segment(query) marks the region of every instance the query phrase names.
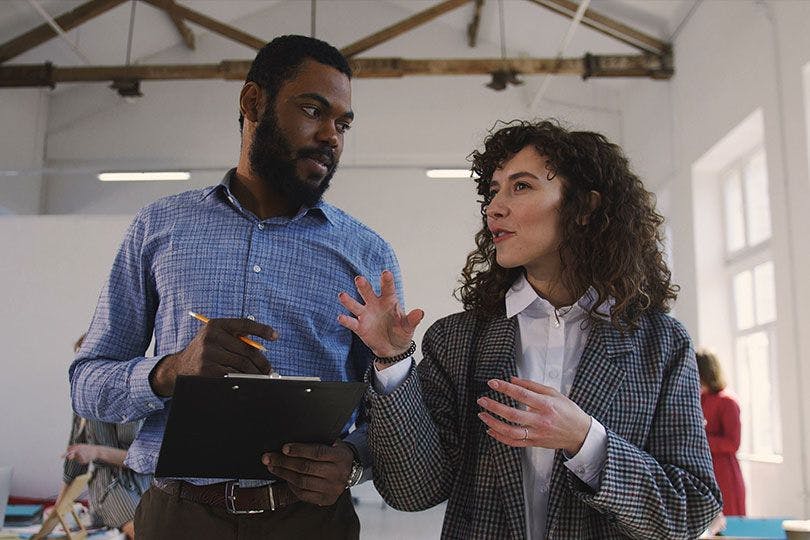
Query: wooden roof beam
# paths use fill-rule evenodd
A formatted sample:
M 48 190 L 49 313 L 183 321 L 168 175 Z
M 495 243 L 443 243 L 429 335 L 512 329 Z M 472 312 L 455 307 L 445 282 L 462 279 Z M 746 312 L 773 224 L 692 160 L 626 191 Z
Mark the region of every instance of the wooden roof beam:
M 187 48 L 193 50 L 195 49 L 195 37 L 193 31 L 188 26 L 180 15 L 176 11 L 177 5 L 174 0 L 163 0 L 163 4 L 162 8 L 169 17 L 176 28 Z
M 210 31 L 256 50 L 260 49 L 268 42 L 244 32 L 234 27 L 219 21 L 175 2 L 171 2 L 172 5 L 171 10 L 172 15 L 194 23 Z M 166 0 L 141 0 L 159 9 L 165 10 Z
M 0 45 L 0 63 L 8 61 L 49 40 L 56 36 L 57 32 L 47 22 L 7 42 Z M 91 0 L 54 19 L 56 24 L 66 32 L 114 8 L 127 0 Z
M 667 65 L 664 59 L 651 55 L 587 55 L 583 58 L 522 58 L 444 59 L 360 58 L 350 60 L 356 78 L 394 78 L 407 76 L 470 75 L 487 75 L 500 70 L 515 71 L 523 75 L 550 73 L 562 75 L 576 75 L 584 78 L 597 77 L 643 77 L 657 79 L 668 79 L 672 74 L 671 66 Z M 0 87 L 52 87 L 60 83 L 94 82 L 140 80 L 172 80 L 207 79 L 244 80 L 250 68 L 251 61 L 224 61 L 217 64 L 106 66 L 60 68 L 49 64 L 33 64 L 0 66 Z
M 341 51 L 348 59 L 352 57 L 398 36 L 434 19 L 439 16 L 469 2 L 470 0 L 446 0 L 434 6 L 413 15 L 401 21 L 382 30 L 355 42 L 343 48 Z
M 599 13 L 587 8 L 581 22 L 584 25 L 644 52 L 659 55 L 665 55 L 670 54 L 671 46 L 664 42 Z M 533 3 L 551 10 L 569 18 L 573 18 L 579 6 L 576 2 L 569 0 L 527 0 Z

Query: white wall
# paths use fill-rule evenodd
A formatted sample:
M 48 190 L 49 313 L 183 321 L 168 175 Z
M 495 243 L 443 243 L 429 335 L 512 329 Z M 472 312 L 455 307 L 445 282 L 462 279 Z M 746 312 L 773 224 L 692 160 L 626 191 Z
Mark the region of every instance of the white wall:
M 24 216 L 0 218 L 0 298 L 0 340 L 3 344 L 2 373 L 0 380 L 0 463 L 13 465 L 15 469 L 11 493 L 15 495 L 44 497 L 56 495 L 61 481 L 61 456 L 68 439 L 71 415 L 67 368 L 73 356 L 72 344 L 87 327 L 102 284 L 129 217 L 103 217 L 67 216 L 57 217 Z
M 699 343 L 701 339 L 700 303 L 695 254 L 696 244 L 706 241 L 707 231 L 695 227 L 692 167 L 711 147 L 758 108 L 763 110 L 765 146 L 770 180 L 777 284 L 780 406 L 782 411 L 784 462 L 780 464 L 751 463 L 746 466 L 749 483 L 749 513 L 753 515 L 790 515 L 807 517 L 810 512 L 810 473 L 806 456 L 810 442 L 810 403 L 804 390 L 810 386 L 810 371 L 807 367 L 810 337 L 800 330 L 810 327 L 810 289 L 805 278 L 810 272 L 810 252 L 807 248 L 806 232 L 810 226 L 810 216 L 806 209 L 810 199 L 807 164 L 808 151 L 802 93 L 802 69 L 810 59 L 810 3 L 801 1 L 740 2 L 702 2 L 675 42 L 676 74 L 670 86 L 672 136 L 670 140 L 673 168 L 664 184 L 671 197 L 669 214 L 674 230 L 675 279 L 683 286 L 677 311 Z M 622 97 L 624 126 L 629 141 L 637 141 L 652 132 L 643 112 L 660 97 L 635 89 Z M 640 145 L 625 148 L 632 154 Z
M 44 159 L 44 144 L 48 113 L 48 92 L 40 89 L 5 89 L 0 92 L 0 124 L 3 130 L 2 144 L 0 144 L 0 213 L 29 214 L 40 213 L 41 202 L 42 170 Z

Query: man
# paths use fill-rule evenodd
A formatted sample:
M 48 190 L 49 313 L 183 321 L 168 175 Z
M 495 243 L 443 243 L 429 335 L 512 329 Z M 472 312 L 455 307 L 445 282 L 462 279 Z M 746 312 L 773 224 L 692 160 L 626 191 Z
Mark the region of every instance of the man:
M 229 372 L 319 376 L 325 380 L 360 380 L 371 359 L 370 351 L 338 323 L 337 293 L 352 286 L 358 273 L 379 276 L 388 268 L 399 278 L 398 264 L 390 246 L 375 233 L 321 199 L 338 164 L 352 116 L 349 65 L 337 49 L 316 39 L 284 35 L 265 46 L 254 60 L 239 100 L 242 141 L 238 165 L 215 187 L 191 191 L 157 201 L 140 211 L 127 232 L 101 296 L 84 345 L 70 369 L 73 405 L 79 415 L 116 423 L 145 418 L 142 430 L 131 447 L 125 464 L 138 472 L 153 472 L 177 375 L 220 376 Z M 215 538 L 358 537 L 360 527 L 346 487 L 357 482 L 363 469 L 370 466 L 364 417 L 355 418 L 357 429 L 332 445 L 287 444 L 284 454 L 265 454 L 262 462 L 283 481 L 269 486 L 261 481 L 221 482 L 203 479 L 156 480 L 139 505 L 135 526 L 139 538 Z M 269 347 L 266 356 L 238 338 L 252 334 Z M 190 309 L 213 317 L 205 326 L 186 314 Z M 154 333 L 155 356 L 143 356 Z M 268 411 L 268 422 L 290 411 Z M 226 502 L 226 490 L 237 498 Z

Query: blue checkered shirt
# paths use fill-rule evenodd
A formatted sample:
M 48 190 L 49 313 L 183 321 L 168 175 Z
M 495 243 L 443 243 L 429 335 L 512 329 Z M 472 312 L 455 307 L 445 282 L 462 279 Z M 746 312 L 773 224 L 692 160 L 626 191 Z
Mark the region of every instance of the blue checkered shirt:
M 362 380 L 372 353 L 349 331 L 337 323 L 338 314 L 344 311 L 336 298 L 341 290 L 356 295 L 353 278 L 362 274 L 377 284 L 384 268 L 394 273 L 398 291 L 402 290 L 399 266 L 392 248 L 376 233 L 342 211 L 324 202 L 300 210 L 294 218 L 278 217 L 262 220 L 241 207 L 229 188 L 232 169 L 218 186 L 190 191 L 158 200 L 140 211 L 126 233 L 100 297 L 86 338 L 69 371 L 73 408 L 79 416 L 117 423 L 144 419 L 143 427 L 129 450 L 125 464 L 137 472 L 154 473 L 167 416 L 167 399 L 156 395 L 149 384 L 149 374 L 162 357 L 183 350 L 202 325 L 187 314 L 190 309 L 212 318 L 248 317 L 277 329 L 280 339 L 266 345 L 268 362 L 283 375 L 318 376 L 327 381 Z M 360 411 L 350 420 L 359 427 L 344 438 L 356 446 L 368 466 L 365 416 Z M 154 334 L 153 356 L 145 355 Z

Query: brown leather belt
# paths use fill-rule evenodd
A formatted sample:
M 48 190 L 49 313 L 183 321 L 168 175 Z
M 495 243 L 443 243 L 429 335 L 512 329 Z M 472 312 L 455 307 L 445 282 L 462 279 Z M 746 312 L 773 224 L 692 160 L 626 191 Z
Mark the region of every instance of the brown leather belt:
M 184 481 L 155 479 L 153 485 L 168 494 L 197 503 L 223 508 L 233 514 L 253 514 L 279 510 L 298 501 L 296 497 L 285 483 L 270 484 L 265 486 L 248 488 L 240 487 L 237 481 L 222 482 L 208 485 L 195 485 Z

